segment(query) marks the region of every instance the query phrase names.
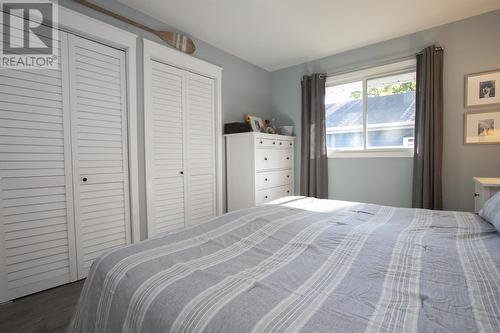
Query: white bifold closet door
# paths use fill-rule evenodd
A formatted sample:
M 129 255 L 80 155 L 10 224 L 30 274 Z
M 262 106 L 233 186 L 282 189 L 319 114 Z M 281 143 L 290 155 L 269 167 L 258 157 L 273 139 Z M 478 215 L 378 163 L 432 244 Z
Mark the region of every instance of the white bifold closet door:
M 0 245 L 0 294 L 1 300 L 7 300 L 71 281 L 76 279 L 75 243 L 71 159 L 69 104 L 67 77 L 62 67 L 56 70 L 41 69 L 31 70 L 20 70 L 4 69 L 0 70 Z M 61 58 L 67 56 L 67 34 L 59 33 Z
M 146 149 L 147 153 L 146 162 L 146 172 L 149 178 L 148 199 L 147 204 L 148 220 L 155 222 L 148 224 L 148 236 L 184 226 L 185 216 L 185 198 L 184 137 L 184 120 L 183 109 L 184 91 L 183 71 L 153 60 L 151 70 L 150 95 L 150 109 L 146 113 L 147 128 L 146 133 Z
M 15 298 L 85 277 L 93 259 L 106 250 L 129 243 L 129 228 L 126 110 L 124 86 L 124 52 L 65 33 L 60 31 L 60 68 L 56 70 L 0 70 L 0 302 Z
M 127 128 L 125 81 L 125 52 L 77 36 L 69 35 L 69 66 L 70 70 L 71 122 L 73 176 L 78 278 L 85 278 L 94 259 L 107 250 L 130 243 L 130 229 L 128 169 Z
M 147 199 L 148 229 L 149 237 L 175 229 L 202 222 L 216 215 L 215 178 L 215 141 L 214 118 L 214 80 L 209 78 L 156 61 L 151 61 L 150 66 L 146 66 L 147 77 L 145 98 L 147 98 L 149 107 L 145 111 Z
M 196 224 L 207 220 L 215 216 L 216 209 L 215 168 L 215 130 L 214 107 L 214 80 L 203 76 L 187 72 L 186 75 L 186 99 L 187 127 L 187 152 L 186 157 L 188 173 L 187 194 L 189 205 L 189 214 L 188 218 L 191 224 Z

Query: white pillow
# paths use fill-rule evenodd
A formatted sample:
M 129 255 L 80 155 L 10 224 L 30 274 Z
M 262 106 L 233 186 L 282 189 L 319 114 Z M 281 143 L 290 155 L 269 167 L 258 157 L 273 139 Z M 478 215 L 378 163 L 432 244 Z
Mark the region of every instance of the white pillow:
M 480 210 L 479 215 L 484 219 L 494 225 L 496 229 L 500 232 L 500 192 L 497 192 L 494 196 L 487 200 L 482 209 Z

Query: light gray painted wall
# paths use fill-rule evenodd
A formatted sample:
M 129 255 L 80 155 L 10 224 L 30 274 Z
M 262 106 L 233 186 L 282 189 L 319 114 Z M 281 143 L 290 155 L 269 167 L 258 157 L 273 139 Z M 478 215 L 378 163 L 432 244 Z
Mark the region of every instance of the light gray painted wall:
M 329 178 L 329 197 L 342 200 L 365 202 L 401 207 L 411 207 L 412 168 L 413 160 L 409 158 L 331 158 L 328 160 Z
M 281 125 L 296 124 L 296 134 L 300 139 L 300 77 L 313 72 L 326 72 L 351 70 L 368 65 L 381 64 L 391 59 L 412 54 L 433 43 L 445 47 L 445 104 L 444 197 L 445 209 L 472 210 L 471 194 L 473 190 L 472 176 L 500 176 L 500 146 L 466 146 L 462 145 L 463 97 L 463 75 L 500 67 L 500 45 L 496 36 L 500 36 L 500 10 L 490 13 L 422 32 L 384 42 L 270 73 L 206 43 L 195 39 L 197 50 L 195 56 L 224 68 L 222 87 L 223 101 L 222 106 L 223 122 L 238 121 L 247 113 L 259 114 L 265 117 L 276 117 Z M 379 159 L 329 159 L 330 180 L 330 197 L 338 199 L 355 200 L 408 207 L 411 200 L 411 158 Z M 142 64 L 138 63 L 138 111 L 140 203 L 141 215 L 141 234 L 145 235 L 146 227 L 144 158 L 143 99 Z M 99 0 L 95 2 L 159 30 L 177 30 L 140 12 L 123 5 L 115 0 Z M 82 6 L 70 0 L 59 0 L 59 4 L 137 34 L 141 37 L 160 42 L 157 37 Z M 142 42 L 140 38 L 137 54 L 138 59 L 142 58 Z M 297 181 L 300 173 L 299 158 L 296 162 Z M 300 152 L 300 140 L 297 140 L 297 153 Z
M 300 80 L 302 75 L 317 72 L 336 72 L 354 70 L 360 67 L 385 63 L 389 60 L 413 54 L 432 44 L 436 44 L 445 48 L 444 69 L 444 150 L 443 173 L 444 209 L 473 211 L 473 176 L 500 177 L 500 145 L 489 145 L 467 146 L 463 144 L 464 86 L 464 75 L 489 70 L 500 68 L 500 10 L 410 35 L 273 72 L 271 77 L 272 87 L 272 110 L 280 123 L 291 123 L 296 125 L 297 136 L 300 137 Z M 346 199 L 393 205 L 408 206 L 411 201 L 411 159 L 385 159 L 329 159 L 330 197 L 337 199 Z M 296 158 L 296 180 L 300 172 L 299 159 Z M 300 153 L 300 139 L 295 149 Z
M 219 66 L 223 68 L 222 91 L 222 113 L 223 123 L 234 121 L 242 121 L 245 114 L 259 114 L 265 118 L 270 118 L 270 100 L 271 96 L 270 73 L 237 57 L 199 40 L 193 39 L 197 48 L 194 56 Z M 139 61 L 137 70 L 138 80 L 138 132 L 140 205 L 141 225 L 141 237 L 146 236 L 146 220 L 144 146 L 144 119 L 143 96 L 143 67 L 141 61 Z M 137 54 L 138 61 L 143 58 L 142 37 L 162 43 L 156 36 L 80 5 L 70 0 L 59 0 L 59 4 L 68 8 L 134 33 L 140 36 Z M 95 2 L 108 9 L 156 29 L 161 30 L 178 31 L 173 28 L 142 13 L 113 0 L 100 0 Z

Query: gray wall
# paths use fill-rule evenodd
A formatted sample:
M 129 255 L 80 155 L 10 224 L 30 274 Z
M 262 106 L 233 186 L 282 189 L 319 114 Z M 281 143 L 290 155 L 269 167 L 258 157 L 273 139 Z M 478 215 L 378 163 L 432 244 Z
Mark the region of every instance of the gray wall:
M 317 72 L 338 72 L 352 70 L 369 65 L 379 65 L 395 59 L 413 54 L 432 44 L 437 44 L 445 48 L 444 69 L 444 150 L 443 173 L 444 209 L 473 211 L 473 176 L 500 177 L 500 145 L 488 145 L 468 146 L 463 144 L 464 88 L 464 75 L 472 73 L 500 68 L 500 10 L 410 35 L 273 72 L 271 77 L 272 93 L 272 110 L 281 123 L 292 123 L 296 125 L 296 133 L 300 138 L 300 79 L 302 75 Z M 329 159 L 330 198 L 366 201 L 376 203 L 406 206 L 411 204 L 411 159 L 378 158 L 380 159 Z M 296 176 L 300 175 L 300 164 L 296 158 Z M 300 152 L 300 140 L 298 140 L 297 151 Z
M 256 66 L 242 60 L 228 53 L 199 40 L 193 39 L 197 48 L 194 56 L 219 66 L 223 68 L 222 91 L 222 116 L 223 122 L 242 121 L 245 113 L 258 114 L 266 118 L 270 118 L 270 100 L 271 96 L 270 73 Z M 144 119 L 143 96 L 143 67 L 141 62 L 139 61 L 137 70 L 138 80 L 138 131 L 140 206 L 141 224 L 141 237 L 146 236 L 146 221 L 144 157 Z M 70 0 L 59 0 L 59 4 L 66 7 L 134 33 L 144 38 L 162 43 L 157 37 L 149 33 L 126 24 L 122 22 L 82 6 Z M 106 8 L 135 20 L 158 30 L 178 31 L 167 25 L 141 13 L 114 0 L 94 1 Z M 142 40 L 139 40 L 139 46 L 137 52 L 137 56 L 139 60 L 143 57 Z
M 368 202 L 399 207 L 411 207 L 412 170 L 413 160 L 410 158 L 331 158 L 328 160 L 329 180 L 329 197 L 331 198 L 351 201 Z
M 463 210 L 472 210 L 473 176 L 500 176 L 500 146 L 466 146 L 462 145 L 463 125 L 463 75 L 500 67 L 500 44 L 497 37 L 500 33 L 500 10 L 490 13 L 422 32 L 358 49 L 271 73 L 201 41 L 194 39 L 197 49 L 194 56 L 223 67 L 222 104 L 223 122 L 240 121 L 245 113 L 258 114 L 264 117 L 276 117 L 281 125 L 296 124 L 296 134 L 300 139 L 300 77 L 313 72 L 336 72 L 356 69 L 363 66 L 383 64 L 395 58 L 412 54 L 433 43 L 445 47 L 445 86 L 444 203 L 446 209 Z M 364 201 L 407 207 L 411 200 L 411 158 L 384 158 L 380 159 L 329 159 L 330 180 L 330 198 Z M 144 236 L 146 228 L 144 157 L 143 103 L 142 64 L 138 63 L 138 94 L 139 174 L 141 221 L 141 232 Z M 121 4 L 115 0 L 97 0 L 105 7 L 159 30 L 176 30 L 168 25 Z M 59 0 L 59 4 L 137 34 L 141 37 L 160 42 L 157 37 L 82 6 L 70 0 Z M 142 58 L 142 41 L 139 39 L 138 59 Z M 300 173 L 299 158 L 296 162 L 297 181 Z M 297 153 L 301 152 L 298 138 Z

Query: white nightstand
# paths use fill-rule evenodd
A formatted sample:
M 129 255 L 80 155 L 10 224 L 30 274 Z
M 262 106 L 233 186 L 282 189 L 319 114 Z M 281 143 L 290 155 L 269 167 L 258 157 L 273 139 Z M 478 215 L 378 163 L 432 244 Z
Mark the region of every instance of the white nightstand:
M 481 209 L 486 201 L 495 194 L 500 191 L 500 178 L 494 178 L 474 177 L 475 187 L 474 199 L 475 201 L 475 213 L 478 213 Z

